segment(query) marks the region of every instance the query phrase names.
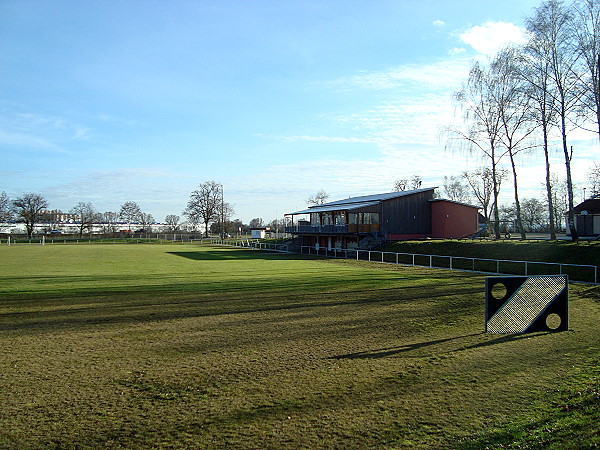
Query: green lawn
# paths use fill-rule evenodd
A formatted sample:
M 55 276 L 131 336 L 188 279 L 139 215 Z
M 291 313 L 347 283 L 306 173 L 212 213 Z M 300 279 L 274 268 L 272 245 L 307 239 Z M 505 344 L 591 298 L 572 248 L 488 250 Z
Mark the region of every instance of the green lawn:
M 597 286 L 571 285 L 570 332 L 520 335 L 488 335 L 483 333 L 484 277 L 473 274 L 337 260 L 325 260 L 195 245 L 88 245 L 0 246 L 0 448 L 399 448 L 585 448 L 599 444 L 600 293 Z

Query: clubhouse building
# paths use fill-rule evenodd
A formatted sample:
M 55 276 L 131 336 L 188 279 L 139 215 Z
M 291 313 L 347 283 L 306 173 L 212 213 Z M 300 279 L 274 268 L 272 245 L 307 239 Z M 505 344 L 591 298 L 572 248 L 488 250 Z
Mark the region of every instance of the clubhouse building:
M 362 196 L 345 199 L 314 206 L 307 209 L 286 214 L 291 218 L 291 226 L 286 227 L 286 232 L 293 234 L 299 240 L 301 245 L 319 248 L 330 248 L 348 249 L 357 248 L 365 241 L 402 240 L 432 238 L 460 238 L 475 234 L 478 230 L 478 207 L 449 200 L 433 198 L 436 187 Z

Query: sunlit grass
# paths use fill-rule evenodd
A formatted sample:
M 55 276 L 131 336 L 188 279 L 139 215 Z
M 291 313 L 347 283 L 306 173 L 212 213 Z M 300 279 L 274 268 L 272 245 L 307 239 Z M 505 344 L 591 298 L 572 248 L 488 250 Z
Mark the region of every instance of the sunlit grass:
M 600 305 L 596 287 L 571 286 L 570 332 L 523 335 L 487 335 L 483 333 L 483 276 L 337 260 L 323 260 L 242 250 L 172 244 L 162 245 L 17 246 L 0 248 L 0 404 L 0 447 L 154 447 L 321 448 L 340 447 L 387 448 L 457 447 L 487 442 L 500 432 L 503 440 L 515 426 L 561 407 L 561 400 L 550 400 L 597 383 L 598 375 L 589 369 L 599 362 L 598 327 Z M 595 442 L 592 434 L 583 443 Z M 562 443 L 571 439 L 566 431 Z

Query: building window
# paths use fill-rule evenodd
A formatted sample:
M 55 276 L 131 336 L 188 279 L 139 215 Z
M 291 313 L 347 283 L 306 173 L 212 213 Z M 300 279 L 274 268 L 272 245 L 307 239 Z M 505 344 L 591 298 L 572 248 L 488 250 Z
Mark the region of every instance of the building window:
M 363 223 L 366 224 L 379 224 L 380 220 L 379 213 L 364 213 L 364 219 Z

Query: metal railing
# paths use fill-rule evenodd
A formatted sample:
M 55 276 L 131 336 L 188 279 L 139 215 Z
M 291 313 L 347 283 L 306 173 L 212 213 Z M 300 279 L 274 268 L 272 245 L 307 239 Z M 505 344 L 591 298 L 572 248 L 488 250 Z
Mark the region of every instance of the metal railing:
M 569 280 L 598 283 L 598 267 L 593 265 L 587 265 L 530 261 L 506 260 L 466 257 L 404 253 L 388 252 L 369 250 L 326 248 L 315 249 L 311 246 L 301 246 L 301 254 L 315 255 L 336 258 L 362 260 L 364 261 L 447 269 L 471 272 L 519 275 L 569 275 Z
M 288 226 L 284 229 L 287 233 L 296 234 L 336 234 L 359 233 L 370 233 L 379 232 L 381 227 L 379 224 L 345 224 L 343 225 L 321 225 L 317 226 L 309 225 L 302 225 Z
M 280 244 L 266 243 L 254 240 L 245 240 L 211 239 L 204 239 L 200 241 L 201 244 L 222 245 L 237 247 L 242 248 L 248 248 L 258 250 L 262 250 L 280 252 L 289 252 L 287 244 Z

